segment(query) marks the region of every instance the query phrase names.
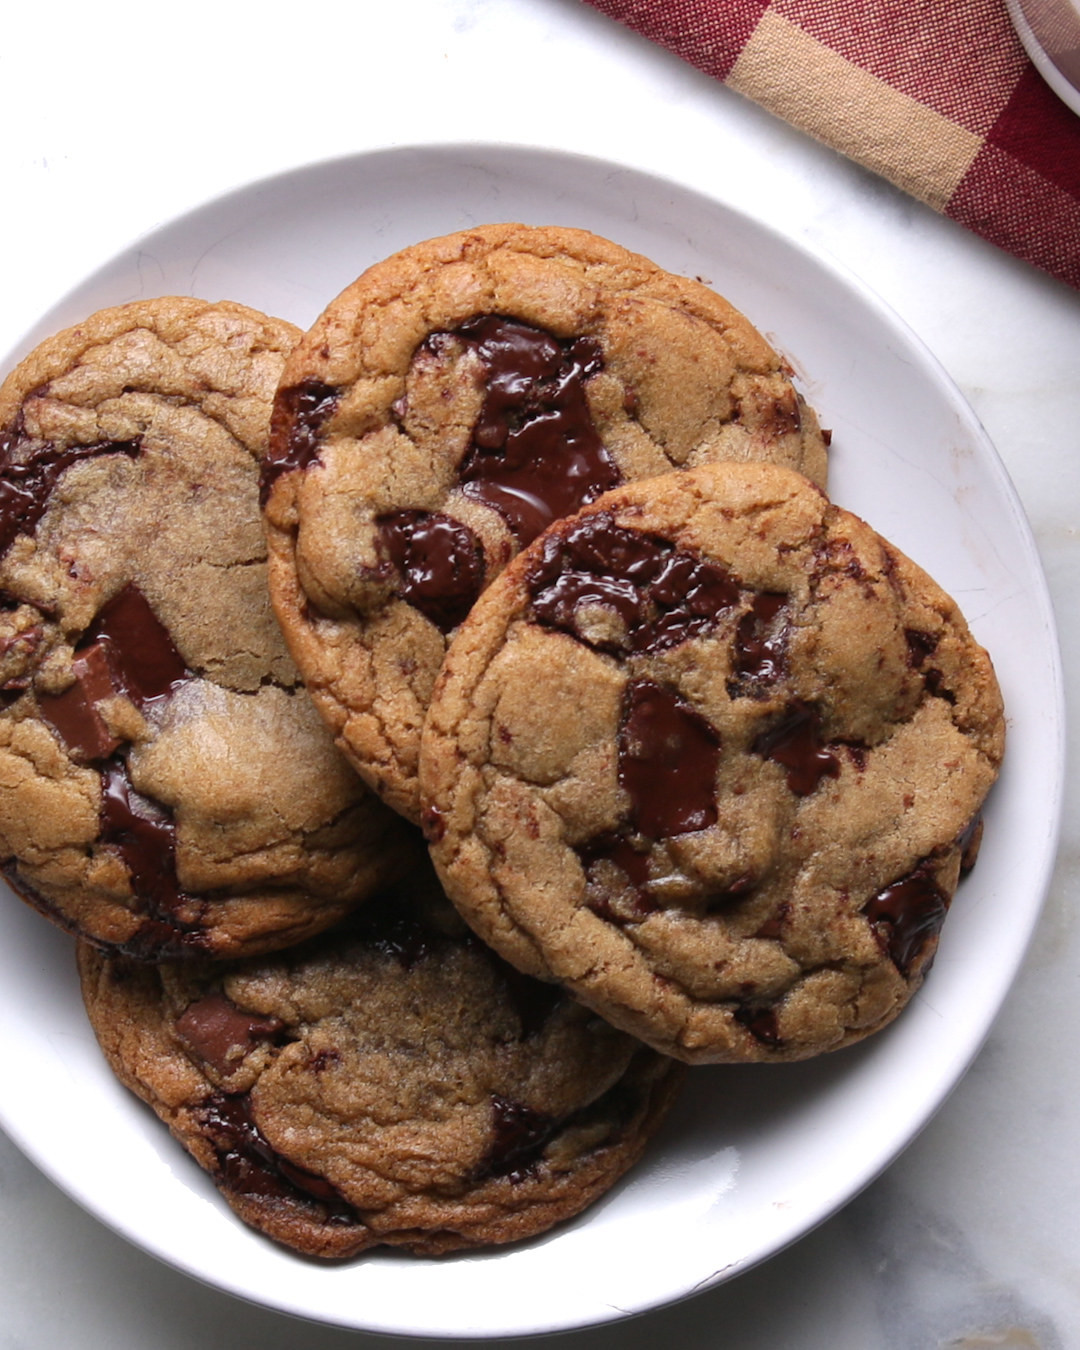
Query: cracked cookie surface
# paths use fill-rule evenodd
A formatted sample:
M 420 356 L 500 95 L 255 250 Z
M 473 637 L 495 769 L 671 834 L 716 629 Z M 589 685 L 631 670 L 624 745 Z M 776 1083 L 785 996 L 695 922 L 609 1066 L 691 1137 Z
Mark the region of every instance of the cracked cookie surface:
M 780 357 L 740 313 L 704 285 L 670 273 L 612 243 L 581 230 L 498 224 L 420 243 L 371 268 L 329 306 L 290 357 L 275 403 L 271 448 L 264 480 L 275 607 L 308 687 L 340 744 L 362 775 L 401 813 L 418 819 L 417 754 L 421 724 L 448 639 L 484 586 L 545 526 L 621 483 L 716 459 L 774 460 L 825 482 L 826 441 Z
M 395 860 L 395 820 L 342 759 L 303 688 L 269 606 L 258 484 L 273 391 L 299 330 L 239 305 L 169 297 L 102 311 L 38 346 L 0 386 L 0 849 L 4 874 L 22 897 L 65 928 L 149 957 L 178 950 L 227 955 L 279 946 L 331 924 L 381 882 Z
M 555 988 L 520 976 L 469 933 L 426 870 L 356 912 L 344 925 L 283 954 L 240 962 L 148 965 L 80 944 L 79 958 L 85 1004 L 106 1057 L 122 1082 L 148 1103 L 207 1172 L 242 1219 L 271 1238 L 313 1257 L 348 1257 L 379 1243 L 431 1254 L 528 1238 L 577 1213 L 607 1190 L 634 1163 L 659 1125 L 681 1079 L 681 1067 L 619 1032 Z
M 524 972 L 559 980 L 610 1020 L 672 1055 L 703 1062 L 797 1059 L 848 1044 L 889 1023 L 922 982 L 962 869 L 974 862 L 982 803 L 998 772 L 1005 737 L 1002 704 L 992 666 L 952 600 L 915 564 L 799 474 L 769 465 L 715 465 L 621 488 L 547 531 L 487 590 L 453 640 L 431 706 L 421 751 L 421 780 L 431 851 L 451 898 L 478 933 Z

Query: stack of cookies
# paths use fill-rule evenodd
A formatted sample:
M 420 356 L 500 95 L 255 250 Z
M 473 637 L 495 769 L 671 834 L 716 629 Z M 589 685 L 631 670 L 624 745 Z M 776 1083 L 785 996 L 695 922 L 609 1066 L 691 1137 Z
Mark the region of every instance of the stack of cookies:
M 684 1065 L 796 1060 L 847 1045 L 890 1023 L 925 977 L 957 882 L 976 854 L 981 806 L 1001 764 L 1004 721 L 994 670 L 953 602 L 916 564 L 826 496 L 827 441 L 777 353 L 736 310 L 708 289 L 584 231 L 500 224 L 421 243 L 368 270 L 304 333 L 238 305 L 169 298 L 107 310 L 40 346 L 0 387 L 0 859 L 15 893 L 76 935 L 86 1009 L 111 1067 L 168 1125 L 247 1223 L 303 1253 L 342 1258 L 382 1242 L 425 1254 L 522 1239 L 580 1212 L 638 1160 L 675 1096 Z

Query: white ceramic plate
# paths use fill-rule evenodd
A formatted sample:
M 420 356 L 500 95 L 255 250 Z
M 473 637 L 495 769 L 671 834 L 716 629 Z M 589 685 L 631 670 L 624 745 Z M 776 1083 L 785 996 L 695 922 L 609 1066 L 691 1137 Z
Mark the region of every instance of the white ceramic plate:
M 294 171 L 237 191 L 153 232 L 94 275 L 45 317 L 17 352 L 100 306 L 168 292 L 239 300 L 304 325 L 366 265 L 411 242 L 480 222 L 507 220 L 584 226 L 643 252 L 673 271 L 703 277 L 741 307 L 787 356 L 833 437 L 832 494 L 908 552 L 953 593 L 997 663 L 1010 720 L 1006 768 L 988 807 L 982 857 L 955 900 L 934 970 L 922 992 L 893 1027 L 861 1046 L 803 1065 L 695 1070 L 681 1104 L 640 1168 L 588 1213 L 555 1233 L 514 1249 L 427 1262 L 381 1251 L 331 1269 L 290 1256 L 242 1227 L 152 1116 L 111 1079 L 86 1024 L 74 978 L 70 941 L 16 901 L 0 906 L 0 1015 L 7 1061 L 0 1082 L 0 1122 L 37 1164 L 91 1212 L 144 1249 L 198 1278 L 260 1304 L 340 1326 L 421 1336 L 507 1336 L 587 1326 L 653 1308 L 724 1281 L 779 1250 L 835 1211 L 886 1166 L 925 1123 L 973 1058 L 1014 976 L 1041 904 L 1055 848 L 1063 769 L 1062 697 L 1055 636 L 1045 584 L 1025 519 L 1001 464 L 968 406 L 912 334 L 858 283 L 761 224 L 684 187 L 614 164 L 518 146 L 399 148 Z

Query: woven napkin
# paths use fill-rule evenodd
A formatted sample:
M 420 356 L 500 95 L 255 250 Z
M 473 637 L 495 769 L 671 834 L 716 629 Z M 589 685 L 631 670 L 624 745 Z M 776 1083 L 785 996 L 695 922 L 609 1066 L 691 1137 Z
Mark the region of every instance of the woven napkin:
M 1043 82 L 1014 32 L 1003 0 L 587 0 L 598 9 L 662 45 L 786 121 L 875 172 L 972 231 L 1073 286 L 1080 287 L 1080 120 Z

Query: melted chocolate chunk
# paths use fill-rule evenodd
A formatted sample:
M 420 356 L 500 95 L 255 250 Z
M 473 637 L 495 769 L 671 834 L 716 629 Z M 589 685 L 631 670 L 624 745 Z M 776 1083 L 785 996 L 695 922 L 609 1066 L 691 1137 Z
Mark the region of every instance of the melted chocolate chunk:
M 20 414 L 20 420 L 9 430 L 0 434 L 0 556 L 5 554 L 20 534 L 31 534 L 46 510 L 53 490 L 66 470 L 81 460 L 112 454 L 121 454 L 134 458 L 141 453 L 141 439 L 122 441 L 107 441 L 59 448 L 50 443 L 37 441 L 26 434 Z
M 961 852 L 961 874 L 965 875 L 972 870 L 977 860 L 983 833 L 983 816 L 978 812 L 961 832 L 957 841 Z
M 629 838 L 617 832 L 608 832 L 581 845 L 577 850 L 588 879 L 586 902 L 592 911 L 610 922 L 621 922 L 644 917 L 658 908 L 656 901 L 649 895 L 647 888 L 650 877 L 648 852 L 635 847 Z M 605 895 L 603 888 L 594 883 L 594 870 L 599 862 L 610 862 L 625 876 L 629 892 L 630 910 L 620 900 L 618 913 Z
M 102 607 L 84 641 L 104 644 L 122 692 L 141 708 L 168 695 L 190 674 L 167 629 L 156 616 L 142 592 L 133 584 L 128 584 Z
M 422 811 L 421 826 L 425 841 L 430 844 L 435 844 L 441 841 L 445 836 L 447 825 L 445 814 L 436 807 L 428 806 Z
M 491 1100 L 493 1143 L 474 1175 L 473 1181 L 504 1178 L 516 1184 L 535 1171 L 541 1160 L 544 1148 L 558 1127 L 558 1121 L 521 1103 L 493 1093 Z
M 154 916 L 167 916 L 182 906 L 187 898 L 180 889 L 176 871 L 175 850 L 175 823 L 165 808 L 136 792 L 131 783 L 126 765 L 122 759 L 117 758 L 107 761 L 101 770 L 102 798 L 100 817 L 100 835 L 103 843 L 116 849 L 129 871 L 134 895 Z
M 395 512 L 376 520 L 380 547 L 400 577 L 400 596 L 446 633 L 457 627 L 466 616 L 482 589 L 484 577 L 483 549 L 478 539 L 467 526 L 443 514 L 411 510 Z
M 877 937 L 902 975 L 907 976 L 925 949 L 935 940 L 943 925 L 949 905 L 948 899 L 931 874 L 928 863 L 920 864 L 910 873 L 887 886 L 864 906 L 863 912 L 874 927 Z
M 196 923 L 182 922 L 174 916 L 162 917 L 144 919 L 135 935 L 127 941 L 119 945 L 120 952 L 137 960 L 148 961 L 159 961 L 167 959 L 183 959 L 211 952 L 212 942 L 209 933 Z
M 650 893 L 649 844 L 669 837 L 707 828 L 717 820 L 716 781 L 721 741 L 716 729 L 673 691 L 644 678 L 627 682 L 618 736 L 618 778 L 630 801 L 626 823 L 576 847 L 587 878 L 586 902 L 594 912 L 611 922 L 637 922 L 660 907 Z M 627 893 L 616 898 L 595 874 L 601 863 L 610 863 L 626 877 Z
M 753 693 L 777 682 L 785 673 L 786 626 L 776 623 L 788 598 L 783 594 L 764 592 L 755 595 L 750 610 L 741 617 L 736 629 L 732 666 L 733 678 L 729 683 L 729 691 L 734 697 L 739 693 Z
M 187 1048 L 222 1074 L 231 1072 L 243 1057 L 258 1045 L 273 1040 L 283 1028 L 280 1018 L 244 1012 L 221 991 L 206 995 L 188 1006 L 175 1024 L 176 1033 Z
M 739 599 L 739 586 L 726 569 L 661 540 L 619 527 L 606 512 L 599 512 L 546 542 L 542 554 L 526 577 L 534 617 L 538 622 L 568 632 L 578 640 L 600 650 L 626 649 L 638 655 L 668 649 L 694 636 L 708 632 Z M 586 615 L 595 608 L 607 610 L 618 619 L 621 632 L 614 638 L 591 635 L 585 629 Z
M 107 698 L 125 696 L 141 710 L 166 697 L 190 675 L 165 626 L 159 621 L 140 590 L 130 583 L 103 606 L 77 647 L 72 665 L 75 682 L 60 695 L 44 695 L 39 698 L 40 713 L 76 756 L 89 760 L 100 760 L 112 754 L 122 743 L 110 733 L 96 705 Z
M 938 640 L 935 635 L 912 629 L 906 629 L 905 634 L 908 650 L 909 663 L 916 669 L 920 668 L 933 653 L 936 649 Z
M 789 707 L 778 723 L 758 736 L 753 744 L 754 753 L 778 763 L 787 770 L 786 781 L 792 792 L 801 797 L 814 792 L 823 776 L 838 777 L 840 769 L 839 760 L 821 741 L 821 715 L 817 708 L 797 699 Z
M 221 1183 L 228 1189 L 239 1194 L 289 1200 L 314 1200 L 330 1209 L 330 1216 L 340 1222 L 356 1222 L 355 1211 L 326 1179 L 296 1166 L 277 1153 L 265 1139 L 254 1120 L 249 1094 L 228 1095 L 216 1093 L 205 1102 L 201 1110 L 202 1120 L 216 1152 Z
M 648 597 L 656 609 L 655 616 L 633 634 L 632 649 L 640 654 L 672 647 L 690 638 L 708 632 L 723 612 L 738 603 L 739 587 L 724 567 L 696 558 L 686 552 L 678 551 L 668 559 L 664 568 L 648 589 Z
M 481 315 L 461 325 L 456 334 L 478 355 L 486 376 L 484 399 L 460 473 L 464 493 L 499 512 L 523 548 L 555 519 L 572 513 L 621 481 L 620 473 L 594 427 L 585 391 L 586 381 L 603 368 L 600 344 L 586 336 L 561 342 L 539 328 L 497 315 Z M 428 341 L 437 348 L 444 334 L 434 334 Z
M 119 692 L 106 650 L 96 643 L 83 653 L 74 657 L 71 667 L 76 681 L 60 695 L 41 695 L 38 700 L 40 715 L 53 728 L 75 758 L 92 761 L 107 758 L 117 750 L 122 742 L 110 732 L 97 707 L 100 701 L 113 697 Z
M 635 847 L 626 836 L 615 832 L 608 832 L 589 841 L 577 850 L 587 870 L 599 861 L 607 861 L 617 866 L 634 886 L 643 891 L 649 880 L 648 852 Z
M 260 500 L 264 506 L 275 481 L 283 473 L 308 467 L 318 456 L 320 431 L 336 410 L 341 391 L 316 379 L 307 379 L 276 394 L 272 410 L 269 449 L 262 465 L 260 479 Z
M 771 1006 L 762 1006 L 742 1005 L 735 1009 L 733 1015 L 735 1020 L 743 1026 L 758 1040 L 767 1045 L 774 1046 L 779 1045 L 782 1040 L 779 1034 L 775 1008 Z
M 565 631 L 594 648 L 618 650 L 621 643 L 596 636 L 587 636 L 582 629 L 581 618 L 589 608 L 599 607 L 616 615 L 627 632 L 632 632 L 642 617 L 642 595 L 632 581 L 623 578 L 601 577 L 579 572 L 564 572 L 532 599 L 533 617 L 547 626 Z
M 721 737 L 711 724 L 671 690 L 644 679 L 627 683 L 618 747 L 618 779 L 630 798 L 630 823 L 636 831 L 654 840 L 708 828 L 718 817 L 715 796 Z

